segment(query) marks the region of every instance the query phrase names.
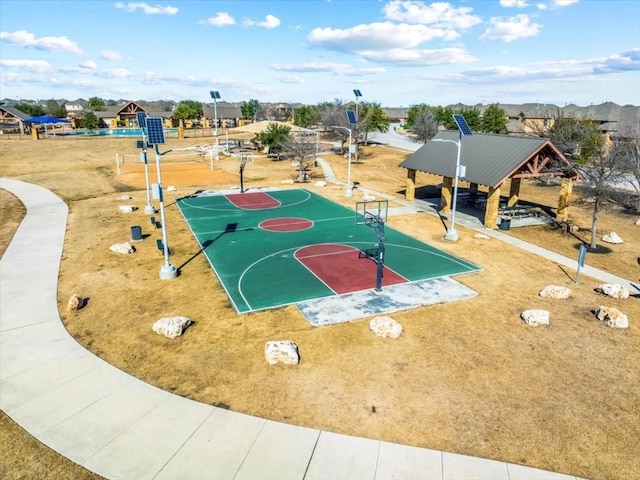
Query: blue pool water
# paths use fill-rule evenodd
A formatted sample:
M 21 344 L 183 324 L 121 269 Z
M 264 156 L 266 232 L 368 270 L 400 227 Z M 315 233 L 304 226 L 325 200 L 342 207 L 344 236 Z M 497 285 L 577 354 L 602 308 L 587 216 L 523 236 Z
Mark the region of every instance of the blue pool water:
M 139 137 L 143 135 L 139 128 L 118 128 L 116 129 L 99 129 L 91 130 L 81 129 L 60 133 L 56 133 L 56 136 L 103 136 L 126 137 Z M 165 134 L 177 134 L 178 130 L 177 128 L 172 128 L 168 129 L 165 129 Z

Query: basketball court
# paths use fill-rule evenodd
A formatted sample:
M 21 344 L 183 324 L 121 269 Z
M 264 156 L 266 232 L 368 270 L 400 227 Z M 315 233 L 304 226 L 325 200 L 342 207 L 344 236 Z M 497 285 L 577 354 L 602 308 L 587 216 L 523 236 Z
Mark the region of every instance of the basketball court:
M 383 225 L 386 220 L 386 203 L 360 204 L 355 212 L 304 189 L 278 190 L 274 188 L 248 191 L 202 192 L 197 195 L 180 199 L 176 203 L 237 312 L 244 313 L 296 304 L 315 326 L 327 323 L 325 318 L 311 319 L 316 311 L 337 309 L 342 311 L 339 321 L 349 321 L 361 314 L 362 305 L 371 303 L 366 297 L 375 295 L 382 311 L 397 310 L 430 303 L 424 295 L 416 294 L 416 290 L 429 291 L 433 287 L 424 283 L 437 279 L 441 282 L 459 284 L 445 277 L 479 271 L 477 266 L 388 227 L 384 228 L 383 262 L 378 262 L 380 238 L 368 217 L 375 216 Z M 397 300 L 407 295 L 406 289 L 414 290 L 408 296 L 421 299 L 418 304 Z M 449 300 L 476 295 L 471 290 Z M 447 296 L 438 294 L 431 303 L 442 301 Z M 355 306 L 356 312 L 348 313 L 347 304 Z M 334 304 L 343 298 L 342 308 Z M 334 302 L 332 308 L 325 302 Z

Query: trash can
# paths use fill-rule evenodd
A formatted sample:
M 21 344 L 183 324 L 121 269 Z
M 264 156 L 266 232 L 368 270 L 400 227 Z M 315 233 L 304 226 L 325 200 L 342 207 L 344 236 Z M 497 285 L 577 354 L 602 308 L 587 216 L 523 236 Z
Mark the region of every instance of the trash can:
M 509 230 L 510 228 L 511 219 L 506 217 L 502 217 L 499 225 L 499 229 L 502 230 Z
M 141 226 L 132 226 L 131 229 L 131 241 L 142 241 L 143 239 Z

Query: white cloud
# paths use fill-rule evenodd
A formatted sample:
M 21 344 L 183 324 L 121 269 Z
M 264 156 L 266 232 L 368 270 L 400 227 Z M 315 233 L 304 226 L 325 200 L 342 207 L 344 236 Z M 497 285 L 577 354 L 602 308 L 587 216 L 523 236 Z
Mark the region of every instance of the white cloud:
M 495 17 L 490 19 L 491 26 L 480 36 L 480 40 L 493 40 L 509 42 L 522 38 L 534 36 L 538 35 L 541 25 L 532 23 L 528 15 L 520 14 L 505 20 Z
M 453 64 L 466 63 L 474 61 L 474 57 L 464 50 L 459 48 L 448 48 L 444 49 L 429 50 L 411 49 L 391 49 L 384 51 L 363 51 L 359 54 L 371 61 L 376 61 L 381 63 L 410 66 L 423 66 Z
M 0 32 L 0 40 L 15 45 L 26 47 L 31 47 L 40 50 L 55 52 L 65 52 L 80 55 L 84 54 L 83 50 L 78 47 L 76 43 L 64 36 L 60 37 L 49 36 L 36 38 L 34 34 L 24 30 L 10 32 Z
M 206 21 L 207 24 L 218 27 L 222 27 L 234 25 L 236 23 L 233 17 L 226 12 L 217 12 L 214 17 L 209 17 Z
M 363 76 L 382 73 L 386 70 L 381 67 L 376 67 L 354 68 L 349 64 L 345 63 L 317 62 L 308 62 L 310 63 L 298 64 L 273 64 L 269 67 L 275 70 L 282 71 L 302 73 L 331 73 L 336 75 L 351 76 Z
M 480 23 L 481 21 L 480 17 L 470 14 L 474 10 L 469 7 L 454 7 L 448 3 L 442 2 L 438 2 L 427 5 L 420 1 L 404 0 L 392 0 L 384 6 L 382 11 L 386 18 L 394 21 L 415 24 L 433 24 L 439 27 L 455 29 L 465 29 Z
M 124 56 L 118 52 L 113 51 L 109 50 L 104 50 L 100 53 L 100 57 L 106 60 L 113 61 L 121 60 Z
M 459 36 L 455 31 L 427 27 L 423 25 L 395 24 L 390 22 L 378 23 L 363 24 L 347 29 L 317 28 L 311 31 L 307 39 L 310 44 L 342 52 L 356 53 L 365 50 L 384 50 L 392 48 L 413 48 L 425 42 L 440 38 L 451 41 Z
M 285 76 L 280 78 L 281 83 L 294 84 L 300 84 L 304 83 L 304 79 L 302 77 L 298 76 L 290 75 L 292 76 Z
M 557 7 L 565 7 L 578 3 L 579 0 L 552 0 L 552 4 Z
M 272 15 L 268 14 L 263 21 L 255 21 L 251 19 L 245 19 L 244 24 L 249 27 L 255 26 L 264 28 L 271 29 L 277 28 L 280 24 L 280 20 L 276 17 Z
M 40 60 L 0 60 L 0 66 L 15 69 L 37 73 L 50 73 L 54 71 L 53 67 L 48 62 Z
M 112 69 L 106 70 L 103 72 L 105 76 L 115 78 L 129 78 L 133 76 L 133 72 L 129 70 L 123 68 L 119 68 L 117 69 Z
M 148 14 L 155 14 L 174 15 L 179 12 L 179 8 L 166 5 L 168 6 L 159 6 L 161 5 L 152 6 L 144 2 L 132 2 L 128 3 L 118 2 L 115 5 L 116 8 L 125 10 L 128 12 L 134 12 L 139 9 L 143 11 L 143 13 Z
M 528 3 L 524 0 L 500 0 L 500 4 L 502 7 L 509 8 L 524 8 L 528 6 Z
M 85 70 L 89 70 L 93 71 L 97 70 L 98 66 L 94 61 L 89 60 L 84 62 L 83 62 L 79 65 L 81 69 Z

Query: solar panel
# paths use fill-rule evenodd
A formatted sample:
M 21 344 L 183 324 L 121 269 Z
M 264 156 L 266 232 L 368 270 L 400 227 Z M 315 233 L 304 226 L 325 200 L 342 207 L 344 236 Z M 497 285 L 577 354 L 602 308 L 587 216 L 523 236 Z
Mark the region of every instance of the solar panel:
M 349 125 L 353 125 L 357 124 L 357 120 L 355 114 L 356 113 L 352 110 L 347 110 L 346 113 L 348 121 Z
M 358 89 L 354 89 L 353 92 L 356 97 L 361 97 L 362 95 L 360 90 Z
M 146 127 L 146 120 L 147 116 L 145 112 L 137 112 L 136 114 L 138 125 L 141 129 L 145 129 Z
M 217 91 L 210 91 L 211 98 L 214 99 L 219 99 L 221 98 L 219 92 Z
M 466 120 L 462 114 L 455 114 L 454 113 L 453 118 L 458 127 L 458 128 L 462 135 L 472 135 L 472 132 L 466 121 Z
M 162 122 L 162 118 L 158 117 L 146 117 L 146 123 L 148 134 L 148 142 L 150 145 L 154 145 L 165 144 L 165 139 L 164 132 Z

